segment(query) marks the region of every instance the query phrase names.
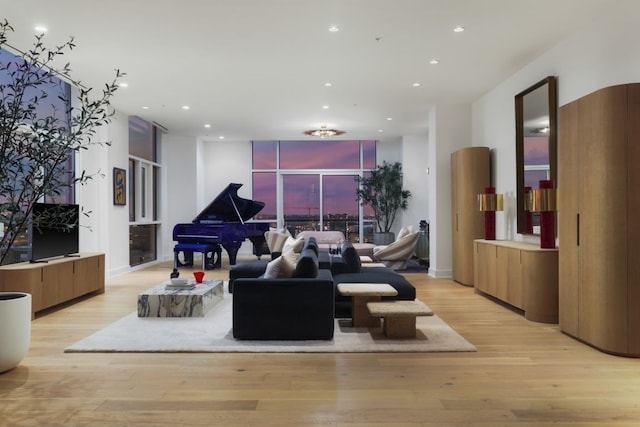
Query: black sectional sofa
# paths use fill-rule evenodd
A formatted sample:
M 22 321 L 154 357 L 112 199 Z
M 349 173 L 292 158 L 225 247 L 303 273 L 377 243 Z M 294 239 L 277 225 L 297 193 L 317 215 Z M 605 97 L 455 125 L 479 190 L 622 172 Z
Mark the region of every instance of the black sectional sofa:
M 264 278 L 268 263 L 264 261 L 252 261 L 239 263 L 230 270 L 229 289 L 233 294 L 233 334 L 236 339 L 275 340 L 332 339 L 334 330 L 334 318 L 342 318 L 351 317 L 351 299 L 339 294 L 336 287 L 340 283 L 388 283 L 398 291 L 398 295 L 394 297 L 385 297 L 385 299 L 414 300 L 416 296 L 416 289 L 401 275 L 388 267 L 362 267 L 358 253 L 350 242 L 344 242 L 339 256 L 318 252 L 317 242 L 312 238 L 306 241 L 291 278 Z

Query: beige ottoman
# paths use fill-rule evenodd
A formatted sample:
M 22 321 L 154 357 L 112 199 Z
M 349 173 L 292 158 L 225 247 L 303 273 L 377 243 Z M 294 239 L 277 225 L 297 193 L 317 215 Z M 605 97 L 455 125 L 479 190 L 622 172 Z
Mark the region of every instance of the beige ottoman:
M 367 306 L 371 317 L 383 317 L 383 331 L 386 337 L 391 338 L 416 338 L 416 316 L 431 316 L 435 314 L 429 307 L 420 300 L 408 301 L 399 300 L 397 301 L 373 302 L 367 302 Z
M 354 327 L 380 327 L 380 316 L 371 316 L 367 308 L 367 304 L 371 301 L 380 301 L 382 296 L 393 296 L 397 295 L 397 290 L 388 284 L 376 283 L 338 283 L 337 288 L 341 295 L 351 296 L 352 300 L 352 322 Z

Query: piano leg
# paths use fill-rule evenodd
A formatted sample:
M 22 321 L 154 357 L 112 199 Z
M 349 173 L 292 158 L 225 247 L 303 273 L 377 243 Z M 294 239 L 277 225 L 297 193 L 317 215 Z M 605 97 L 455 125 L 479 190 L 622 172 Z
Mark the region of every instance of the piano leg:
M 243 242 L 244 241 L 239 241 L 237 242 L 228 242 L 222 243 L 222 245 L 227 252 L 228 253 L 230 265 L 235 265 L 236 261 L 237 253 L 241 246 Z

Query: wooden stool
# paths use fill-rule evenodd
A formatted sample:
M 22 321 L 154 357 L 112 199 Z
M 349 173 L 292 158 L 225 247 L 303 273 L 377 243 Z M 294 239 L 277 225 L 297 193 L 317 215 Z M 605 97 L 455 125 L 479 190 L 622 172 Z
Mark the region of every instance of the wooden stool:
M 396 300 L 397 301 L 375 302 L 368 302 L 367 307 L 371 316 L 383 317 L 383 331 L 386 337 L 391 338 L 416 338 L 416 316 L 433 316 L 434 312 L 425 304 L 419 300 L 410 301 Z

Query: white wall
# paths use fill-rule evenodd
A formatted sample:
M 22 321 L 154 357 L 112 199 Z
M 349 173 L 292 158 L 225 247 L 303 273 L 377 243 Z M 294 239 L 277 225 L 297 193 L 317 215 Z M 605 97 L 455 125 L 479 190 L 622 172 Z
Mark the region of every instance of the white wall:
M 403 138 L 402 147 L 403 183 L 403 187 L 412 193 L 407 210 L 401 213 L 397 219 L 397 228 L 408 225 L 413 225 L 414 229 L 417 230 L 421 219 L 429 220 L 429 176 L 426 171 L 429 166 L 428 146 L 427 135 L 422 136 L 407 136 Z
M 429 113 L 429 141 L 428 148 L 430 163 L 429 196 L 431 200 L 429 204 L 430 232 L 430 261 L 429 274 L 438 278 L 447 278 L 452 276 L 452 257 L 451 188 L 451 153 L 461 148 L 469 146 L 471 141 L 471 113 L 470 106 L 460 104 L 450 105 L 440 104 L 433 107 Z
M 472 140 L 474 146 L 487 146 L 492 147 L 493 177 L 497 192 L 505 194 L 505 212 L 497 214 L 497 226 L 496 235 L 497 239 L 523 240 L 521 235 L 516 234 L 515 201 L 516 184 L 515 157 L 515 122 L 514 99 L 515 95 L 548 75 L 558 76 L 558 89 L 559 105 L 563 105 L 598 89 L 613 85 L 640 81 L 640 27 L 637 20 L 640 15 L 640 1 L 622 1 L 609 15 L 601 16 L 596 22 L 586 23 L 584 29 L 572 35 L 496 87 L 472 105 Z
M 99 171 L 103 176 L 97 176 L 86 184 L 77 189 L 77 201 L 85 211 L 91 211 L 89 217 L 81 216 L 80 252 L 105 252 L 106 264 L 105 268 L 107 276 L 129 271 L 128 230 L 128 206 L 113 206 L 113 167 L 128 169 L 128 117 L 122 114 L 116 113 L 109 125 L 97 129 L 97 137 L 104 141 L 111 141 L 111 146 L 95 146 L 88 150 L 81 151 L 77 156 L 76 169 L 79 174 L 83 169 L 88 173 L 95 173 Z

